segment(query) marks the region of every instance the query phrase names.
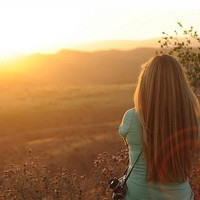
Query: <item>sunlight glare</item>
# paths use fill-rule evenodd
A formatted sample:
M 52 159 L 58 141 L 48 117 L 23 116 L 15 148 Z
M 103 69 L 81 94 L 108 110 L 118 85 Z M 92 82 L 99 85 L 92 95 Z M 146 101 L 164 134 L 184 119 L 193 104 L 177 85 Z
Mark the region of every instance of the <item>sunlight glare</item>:
M 102 0 L 102 4 L 98 4 L 100 8 L 94 7 L 90 0 L 87 0 L 82 3 L 77 5 L 70 1 L 64 1 L 63 8 L 65 9 L 58 10 L 54 9 L 46 10 L 40 10 L 28 9 L 24 6 L 22 10 L 1 10 L 0 15 L 0 25 L 1 29 L 0 36 L 0 60 L 14 57 L 19 54 L 46 53 L 54 53 L 63 48 L 71 48 L 75 45 L 89 42 L 93 42 L 109 40 L 143 40 L 147 39 L 158 38 L 162 36 L 162 31 L 166 31 L 171 32 L 177 28 L 177 21 L 181 21 L 187 25 L 193 25 L 196 29 L 200 26 L 199 21 L 200 13 L 198 10 L 194 11 L 187 10 L 183 11 L 171 10 L 153 10 L 152 8 L 148 10 L 138 10 L 134 8 L 137 7 L 137 3 L 133 3 L 133 1 L 129 1 L 130 6 L 123 4 L 123 5 L 120 11 L 119 3 L 112 4 L 109 2 L 107 8 L 103 4 L 107 5 L 106 1 Z M 118 9 L 112 10 L 111 11 L 112 5 Z M 24 0 L 22 5 L 26 5 Z

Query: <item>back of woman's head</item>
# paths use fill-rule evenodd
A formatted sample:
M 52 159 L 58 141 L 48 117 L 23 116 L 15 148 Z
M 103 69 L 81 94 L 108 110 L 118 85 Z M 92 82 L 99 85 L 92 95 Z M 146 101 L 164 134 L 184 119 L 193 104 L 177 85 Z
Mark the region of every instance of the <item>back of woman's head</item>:
M 142 66 L 134 96 L 134 100 L 135 108 L 140 117 L 142 128 L 142 135 L 143 149 L 147 166 L 147 177 L 149 181 L 166 183 L 169 182 L 184 182 L 190 174 L 194 155 L 194 150 L 198 137 L 198 133 L 199 129 L 198 124 L 198 118 L 200 115 L 200 111 L 198 99 L 191 89 L 184 73 L 184 71 L 181 65 L 175 57 L 168 55 L 164 55 L 160 56 L 155 56 L 143 65 Z

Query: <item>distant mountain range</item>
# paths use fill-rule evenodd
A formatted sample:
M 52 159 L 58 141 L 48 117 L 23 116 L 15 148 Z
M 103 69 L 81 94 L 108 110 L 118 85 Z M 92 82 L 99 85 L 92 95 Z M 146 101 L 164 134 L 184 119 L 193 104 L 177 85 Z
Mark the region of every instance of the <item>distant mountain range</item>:
M 68 85 L 91 84 L 107 84 L 136 83 L 141 64 L 149 58 L 155 54 L 156 49 L 152 48 L 136 48 L 138 49 L 129 50 L 125 51 L 119 50 L 96 51 L 92 52 L 69 50 L 62 50 L 54 54 L 35 54 L 27 56 L 22 57 L 14 62 L 5 64 L 0 66 L 0 84 L 6 85 L 7 84 L 11 85 L 16 84 L 31 84 L 35 85 L 40 84 L 64 84 Z
M 140 41 L 118 40 L 103 41 L 70 46 L 70 49 L 64 49 L 59 51 L 54 54 L 41 54 L 39 53 L 26 56 L 22 55 L 17 59 L 0 65 L 0 85 L 6 85 L 33 84 L 33 85 L 40 84 L 62 84 L 69 85 L 92 84 L 111 84 L 134 83 L 136 82 L 140 69 L 141 64 L 147 61 L 151 57 L 156 54 L 154 52 L 160 48 L 158 41 L 159 37 L 154 39 Z M 193 42 L 196 47 L 200 43 Z M 183 38 L 178 40 L 183 42 Z
M 160 44 L 157 42 L 162 38 L 155 38 L 155 39 L 136 41 L 130 40 L 112 40 L 95 42 L 76 45 L 66 46 L 68 47 L 53 54 L 43 54 L 39 53 L 30 55 L 20 55 L 17 60 L 5 61 L 8 63 L 0 63 L 0 85 L 16 85 L 23 84 L 27 85 L 34 84 L 32 85 L 40 84 L 64 84 L 69 85 L 92 84 L 108 84 L 131 83 L 136 83 L 141 64 L 154 55 L 156 50 L 160 49 Z M 198 42 L 195 39 L 192 43 L 194 47 L 200 46 Z M 180 42 L 184 41 L 184 38 L 179 38 Z
M 73 44 L 69 46 L 68 45 L 68 49 L 82 51 L 90 51 L 109 50 L 132 50 L 138 48 L 160 48 L 160 44 L 158 41 L 163 39 L 159 38 L 152 38 L 154 39 L 140 40 L 109 40 L 94 42 L 78 44 L 78 45 Z M 197 40 L 190 38 L 192 46 L 195 47 L 199 46 L 199 42 Z M 180 37 L 177 39 L 181 42 L 185 42 L 185 38 L 184 37 Z
M 71 44 L 70 49 L 88 51 L 92 51 L 107 50 L 113 50 L 111 49 L 119 50 L 131 50 L 137 48 L 159 48 L 160 46 L 161 45 L 157 42 L 161 39 L 159 38 L 153 38 L 155 39 L 141 40 L 108 40 L 95 42 L 79 44 L 80 45 L 72 45 Z

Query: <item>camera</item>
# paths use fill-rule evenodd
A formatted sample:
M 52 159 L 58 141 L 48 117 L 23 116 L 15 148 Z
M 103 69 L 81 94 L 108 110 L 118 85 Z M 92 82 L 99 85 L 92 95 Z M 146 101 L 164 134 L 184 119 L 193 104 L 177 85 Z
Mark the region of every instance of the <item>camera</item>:
M 112 199 L 115 200 L 124 200 L 126 194 L 127 188 L 125 181 L 126 177 L 124 174 L 124 176 L 118 179 L 111 179 L 109 182 L 109 188 L 113 190 L 112 195 Z

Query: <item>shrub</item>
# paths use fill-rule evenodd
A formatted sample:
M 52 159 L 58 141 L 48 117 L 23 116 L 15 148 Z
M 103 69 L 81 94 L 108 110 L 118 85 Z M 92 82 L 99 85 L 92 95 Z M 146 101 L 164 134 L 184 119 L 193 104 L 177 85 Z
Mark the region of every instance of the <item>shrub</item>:
M 190 28 L 184 28 L 181 22 L 177 22 L 179 27 L 180 28 L 181 28 L 183 38 L 179 37 L 179 34 L 177 30 L 174 30 L 176 37 L 172 36 L 165 32 L 161 32 L 163 33 L 163 35 L 162 39 L 158 41 L 160 44 L 161 50 L 156 52 L 157 55 L 166 53 L 172 55 L 176 56 L 184 68 L 189 81 L 193 90 L 200 99 L 200 48 L 199 46 L 200 42 L 200 38 L 197 31 L 196 31 L 192 25 Z

